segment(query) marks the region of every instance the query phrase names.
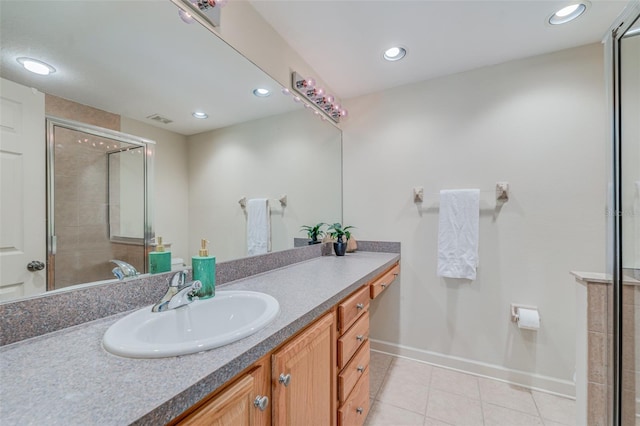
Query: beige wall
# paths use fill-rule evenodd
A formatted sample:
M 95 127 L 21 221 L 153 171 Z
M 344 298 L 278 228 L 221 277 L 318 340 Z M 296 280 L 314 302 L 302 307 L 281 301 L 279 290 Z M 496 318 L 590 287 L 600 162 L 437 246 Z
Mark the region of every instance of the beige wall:
M 573 393 L 572 379 L 575 361 L 575 288 L 569 270 L 603 270 L 605 257 L 605 163 L 606 143 L 603 51 L 601 45 L 591 45 L 427 81 L 349 100 L 350 118 L 344 125 L 344 222 L 358 226 L 357 237 L 369 240 L 400 240 L 402 244 L 402 281 L 372 306 L 372 338 L 380 341 L 375 347 L 474 372 L 565 393 Z M 473 283 L 436 277 L 438 217 L 438 189 L 481 188 L 480 238 L 478 279 Z M 509 321 L 510 302 L 539 306 L 543 326 L 538 333 L 520 330 Z M 511 199 L 498 211 L 493 190 L 497 181 L 508 181 L 512 187 Z M 412 187 L 425 186 L 425 202 L 421 205 L 413 204 Z
M 301 225 L 341 220 L 341 194 L 336 192 L 341 188 L 341 151 L 339 131 L 305 110 L 269 117 L 188 137 L 189 167 L 189 226 L 190 246 L 197 247 L 201 238 L 211 241 L 211 252 L 220 261 L 247 256 L 246 231 L 246 213 L 237 202 L 242 198 L 271 198 L 272 252 L 293 247 L 293 237 L 306 238 L 306 234 L 300 232 Z M 276 200 L 285 193 L 289 204 L 283 209 Z
M 156 235 L 163 237 L 164 241 L 171 243 L 172 258 L 180 257 L 187 261 L 193 255 L 196 248 L 189 247 L 188 240 L 188 205 L 189 189 L 187 169 L 187 145 L 185 136 L 149 125 L 126 117 L 121 117 L 121 127 L 123 132 L 152 140 L 156 142 L 154 157 L 154 172 L 155 176 L 153 193 L 155 198 L 154 227 Z

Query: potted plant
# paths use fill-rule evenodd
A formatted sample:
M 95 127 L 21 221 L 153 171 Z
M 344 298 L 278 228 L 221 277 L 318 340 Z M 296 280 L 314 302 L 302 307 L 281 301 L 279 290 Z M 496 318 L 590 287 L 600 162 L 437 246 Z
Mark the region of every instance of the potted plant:
M 316 244 L 322 242 L 317 239 L 322 238 L 325 233 L 321 228 L 326 224 L 321 222 L 313 226 L 307 225 L 301 226 L 301 231 L 306 231 L 308 236 L 310 240 L 308 243 L 309 245 Z
M 334 246 L 334 251 L 337 256 L 344 256 L 346 251 L 347 246 L 347 242 L 351 236 L 351 232 L 348 230 L 355 227 L 351 226 L 347 226 L 343 227 L 340 223 L 335 223 L 330 225 L 328 229 L 328 235 L 335 239 Z

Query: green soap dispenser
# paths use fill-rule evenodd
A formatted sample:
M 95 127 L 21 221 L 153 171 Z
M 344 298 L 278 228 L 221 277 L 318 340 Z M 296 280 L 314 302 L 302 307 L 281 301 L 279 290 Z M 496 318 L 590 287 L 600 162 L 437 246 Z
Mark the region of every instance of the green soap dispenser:
M 162 243 L 162 237 L 157 237 L 156 240 L 157 244 L 155 252 L 150 252 L 148 256 L 149 262 L 149 273 L 152 274 L 167 272 L 171 271 L 171 252 L 165 251 L 165 247 Z
M 203 284 L 197 295 L 200 299 L 207 299 L 213 297 L 215 294 L 215 273 L 216 265 L 214 256 L 210 256 L 207 247 L 208 240 L 202 239 L 198 257 L 193 255 L 192 259 L 193 279 L 198 280 Z

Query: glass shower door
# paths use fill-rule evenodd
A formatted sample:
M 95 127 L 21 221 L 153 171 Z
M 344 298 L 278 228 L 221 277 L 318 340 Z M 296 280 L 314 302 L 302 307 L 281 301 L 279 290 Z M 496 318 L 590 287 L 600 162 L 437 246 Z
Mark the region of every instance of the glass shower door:
M 612 193 L 610 199 L 611 215 L 610 237 L 610 270 L 612 281 L 608 310 L 609 328 L 612 332 L 607 356 L 609 368 L 608 388 L 610 392 L 609 423 L 615 425 L 640 425 L 640 333 L 640 1 L 631 3 L 613 27 L 607 45 L 612 67 L 611 102 L 613 123 L 612 168 Z
M 116 265 L 110 261 L 116 259 L 129 263 L 140 273 L 147 272 L 147 256 L 151 234 L 151 208 L 149 200 L 149 178 L 152 152 L 148 142 L 136 137 L 80 123 L 48 117 L 48 122 L 49 186 L 47 199 L 48 211 L 48 290 L 54 290 L 77 284 L 115 279 L 112 270 Z
M 621 375 L 620 416 L 623 425 L 640 424 L 640 332 L 640 271 L 640 19 L 636 19 L 635 23 L 626 30 L 619 43 L 620 121 L 620 199 L 622 280 L 621 303 L 621 349 L 620 354 L 621 364 L 620 371 Z

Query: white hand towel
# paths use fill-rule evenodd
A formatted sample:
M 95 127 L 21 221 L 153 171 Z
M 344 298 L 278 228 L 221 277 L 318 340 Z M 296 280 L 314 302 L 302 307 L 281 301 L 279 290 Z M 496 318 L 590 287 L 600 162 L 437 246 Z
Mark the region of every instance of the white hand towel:
M 247 225 L 247 241 L 248 255 L 254 255 L 267 253 L 271 251 L 271 235 L 270 212 L 268 199 L 250 199 L 247 203 L 247 212 L 248 216 Z
M 479 189 L 469 189 L 467 190 L 440 190 L 440 203 L 438 245 L 438 257 L 437 276 L 475 280 L 478 261 L 479 217 Z

